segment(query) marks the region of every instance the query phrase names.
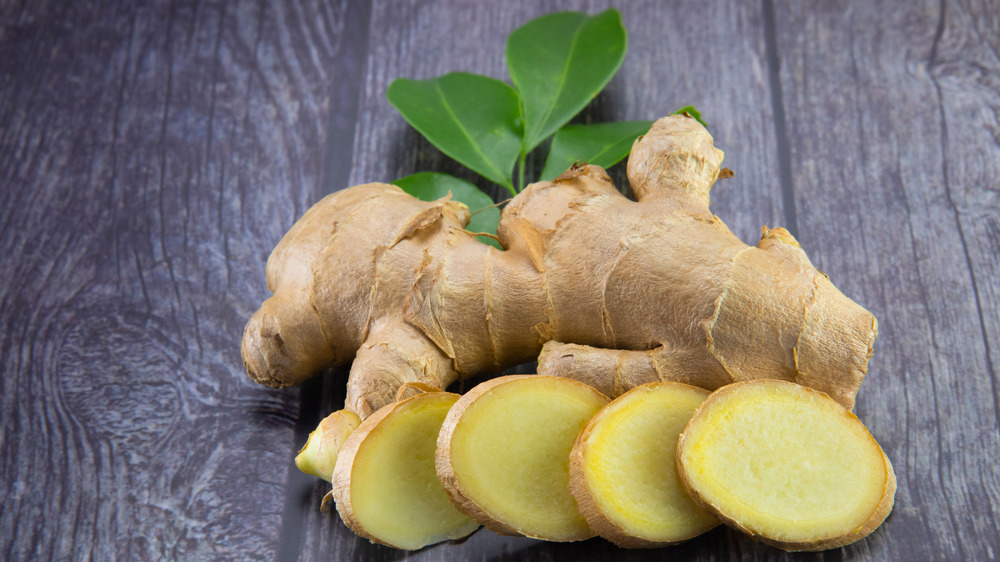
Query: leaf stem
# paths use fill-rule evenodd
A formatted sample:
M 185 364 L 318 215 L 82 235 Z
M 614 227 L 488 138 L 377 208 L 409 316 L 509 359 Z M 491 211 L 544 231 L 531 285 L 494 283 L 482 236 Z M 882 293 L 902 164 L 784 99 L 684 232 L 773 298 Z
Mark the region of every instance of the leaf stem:
M 512 196 L 514 196 L 518 193 L 514 186 L 513 183 L 506 183 L 502 185 L 510 192 Z
M 523 150 L 520 154 L 518 164 L 519 178 L 517 191 L 519 192 L 524 189 L 524 182 L 526 159 L 526 154 Z

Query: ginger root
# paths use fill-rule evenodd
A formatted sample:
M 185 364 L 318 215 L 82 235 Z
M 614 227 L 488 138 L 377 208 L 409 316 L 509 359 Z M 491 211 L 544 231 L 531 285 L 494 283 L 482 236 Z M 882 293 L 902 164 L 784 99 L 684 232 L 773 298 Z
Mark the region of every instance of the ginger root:
M 670 545 L 695 537 L 717 526 L 719 521 L 692 502 L 676 471 L 676 454 L 678 437 L 695 411 L 710 394 L 706 390 L 674 382 L 654 382 L 632 389 L 607 405 L 591 419 L 577 437 L 571 453 L 569 488 L 591 528 L 604 538 L 626 548 L 649 548 Z
M 344 410 L 340 410 L 324 418 L 314 431 L 310 433 L 306 443 L 299 452 L 295 459 L 295 463 L 298 469 L 304 473 L 313 475 L 327 481 L 331 481 L 338 454 L 347 438 L 359 427 L 361 419 L 355 413 Z
M 445 540 L 462 538 L 479 528 L 479 524 L 453 508 L 435 473 L 435 453 L 438 434 L 447 413 L 459 398 L 456 394 L 440 392 L 418 394 L 383 407 L 365 420 L 346 440 L 333 472 L 333 498 L 344 522 L 356 533 L 375 542 L 402 549 L 414 550 Z
M 892 509 L 897 482 L 888 458 L 861 422 L 845 408 L 822 393 L 786 381 L 760 380 L 732 384 L 714 392 L 698 409 L 679 438 L 677 450 L 677 470 L 694 501 L 726 523 L 767 544 L 790 551 L 831 549 L 863 539 L 880 525 Z
M 438 440 L 436 466 L 439 479 L 456 506 L 484 526 L 500 534 L 519 535 L 553 541 L 577 541 L 595 536 L 569 490 L 569 457 L 575 438 L 582 428 L 609 400 L 590 386 L 563 377 L 515 375 L 498 378 L 479 384 L 458 400 L 443 423 Z
M 620 195 L 603 169 L 587 165 L 572 168 L 554 181 L 532 184 L 505 206 L 497 233 L 506 251 L 495 250 L 464 230 L 470 210 L 449 198 L 425 203 L 388 184 L 365 184 L 333 193 L 308 210 L 277 246 L 267 262 L 268 287 L 274 292 L 247 323 L 242 344 L 243 363 L 253 380 L 276 387 L 299 384 L 326 367 L 352 362 L 345 409 L 363 418 L 394 400 L 400 387 L 412 383 L 443 390 L 460 378 L 534 360 L 544 346 L 539 373 L 580 377 L 611 397 L 650 381 L 671 380 L 711 389 L 736 381 L 769 377 L 793 381 L 824 391 L 849 409 L 865 374 L 878 328 L 874 316 L 838 291 L 783 228 L 765 229 L 757 246 L 742 244 L 709 209 L 709 189 L 719 175 L 723 152 L 714 148 L 710 134 L 694 118 L 680 115 L 662 118 L 633 146 L 627 172 L 637 202 Z

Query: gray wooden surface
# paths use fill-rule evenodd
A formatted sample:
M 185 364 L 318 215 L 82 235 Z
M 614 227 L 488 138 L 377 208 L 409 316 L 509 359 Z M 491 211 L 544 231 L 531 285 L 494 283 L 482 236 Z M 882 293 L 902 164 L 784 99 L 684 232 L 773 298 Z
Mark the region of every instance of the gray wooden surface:
M 0 559 L 564 560 L 632 559 L 753 560 L 986 560 L 1000 558 L 1000 395 L 997 390 L 1000 326 L 1000 7 L 997 2 L 739 2 L 735 1 L 621 2 L 631 46 L 623 69 L 580 120 L 652 119 L 692 102 L 704 113 L 735 177 L 717 184 L 712 208 L 744 241 L 755 241 L 762 224 L 787 226 L 841 290 L 877 314 L 881 334 L 855 410 L 892 458 L 899 482 L 894 513 L 866 541 L 822 554 L 784 554 L 722 528 L 670 550 L 624 551 L 598 539 L 574 544 L 551 544 L 479 532 L 464 542 L 407 553 L 372 545 L 348 532 L 335 513 L 317 512 L 325 487 L 293 469 L 291 459 L 318 418 L 342 404 L 345 372 L 333 372 L 298 389 L 278 391 L 256 386 L 242 373 L 238 343 L 246 319 L 265 297 L 264 264 L 268 252 L 301 213 L 324 194 L 355 183 L 389 180 L 421 170 L 445 171 L 476 180 L 414 133 L 383 98 L 387 84 L 396 77 L 425 78 L 460 69 L 506 78 L 502 49 L 508 32 L 535 16 L 559 9 L 603 10 L 608 2 L 320 1 L 311 2 L 178 0 L 171 2 L 0 1 L 0 525 Z

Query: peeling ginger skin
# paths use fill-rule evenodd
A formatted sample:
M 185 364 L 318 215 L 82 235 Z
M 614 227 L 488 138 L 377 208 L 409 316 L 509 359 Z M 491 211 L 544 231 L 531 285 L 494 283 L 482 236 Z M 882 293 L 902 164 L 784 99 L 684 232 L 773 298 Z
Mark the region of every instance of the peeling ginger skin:
M 533 360 L 544 347 L 538 372 L 583 379 L 612 397 L 648 381 L 672 380 L 711 389 L 737 380 L 768 378 L 791 380 L 824 391 L 850 409 L 867 368 L 878 326 L 872 314 L 843 295 L 810 262 L 793 237 L 783 229 L 765 230 L 757 247 L 742 244 L 709 209 L 709 190 L 719 174 L 723 153 L 712 145 L 712 137 L 696 120 L 682 115 L 662 118 L 633 146 L 627 173 L 638 203 L 619 194 L 602 168 L 586 165 L 572 168 L 554 181 L 531 184 L 505 207 L 497 233 L 507 251 L 497 251 L 463 230 L 469 219 L 468 208 L 454 201 L 422 202 L 387 184 L 369 184 L 346 189 L 322 199 L 300 219 L 271 255 L 267 268 L 268 286 L 274 293 L 248 322 L 242 348 L 246 370 L 256 381 L 278 387 L 299 384 L 323 368 L 353 361 L 345 408 L 364 417 L 395 398 L 398 387 L 411 381 L 442 389 L 460 378 Z

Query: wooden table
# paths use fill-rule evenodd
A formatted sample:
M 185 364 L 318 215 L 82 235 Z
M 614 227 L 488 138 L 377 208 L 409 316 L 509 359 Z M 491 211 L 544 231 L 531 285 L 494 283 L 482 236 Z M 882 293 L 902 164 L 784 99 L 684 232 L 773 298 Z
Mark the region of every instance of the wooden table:
M 623 69 L 580 119 L 590 121 L 656 118 L 692 102 L 702 110 L 736 177 L 716 186 L 712 208 L 744 241 L 755 242 L 762 224 L 787 226 L 841 290 L 877 314 L 881 334 L 855 410 L 892 458 L 899 481 L 894 512 L 879 530 L 863 542 L 819 555 L 788 555 L 721 528 L 671 550 L 623 551 L 599 539 L 573 544 L 550 544 L 480 532 L 462 544 L 445 544 L 410 554 L 370 544 L 349 532 L 334 513 L 317 511 L 325 486 L 293 469 L 292 457 L 320 417 L 342 405 L 345 371 L 281 392 L 253 384 L 243 373 L 238 346 L 245 321 L 265 297 L 264 264 L 269 251 L 303 211 L 325 194 L 349 185 L 434 169 L 476 179 L 419 137 L 384 99 L 385 87 L 396 77 L 428 78 L 457 69 L 507 78 L 502 52 L 508 32 L 531 18 L 557 9 L 603 10 L 606 2 L 338 1 L 39 2 L 0 2 L 0 490 L 0 558 L 10 560 L 92 559 L 511 560 L 696 559 L 987 560 L 1000 556 L 1000 366 L 1000 6 L 995 2 L 741 2 L 737 1 L 620 2 L 631 45 Z

